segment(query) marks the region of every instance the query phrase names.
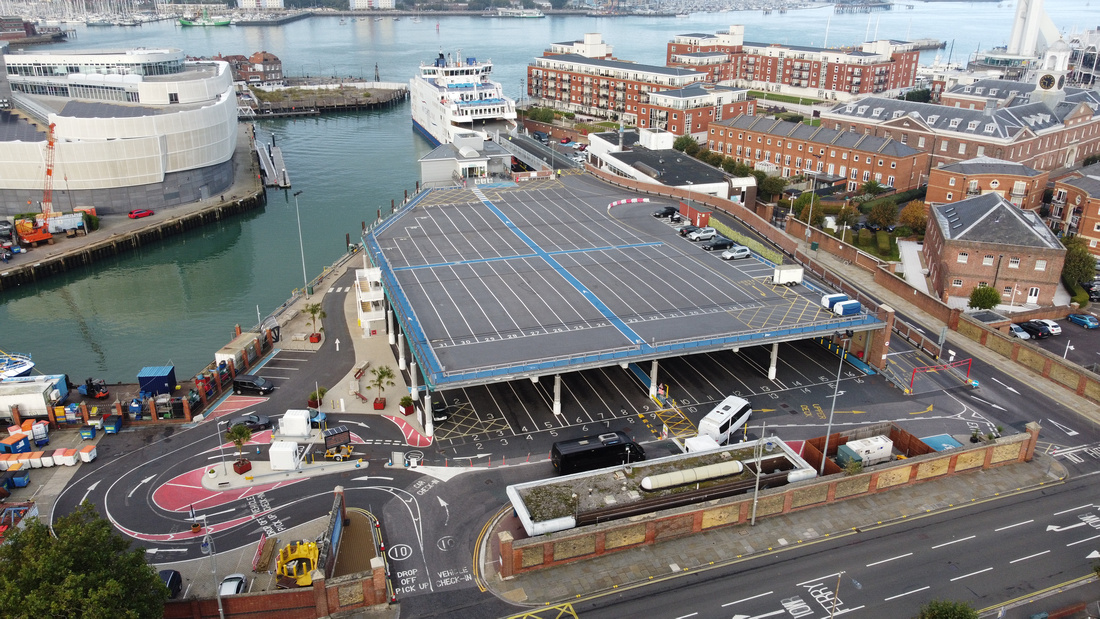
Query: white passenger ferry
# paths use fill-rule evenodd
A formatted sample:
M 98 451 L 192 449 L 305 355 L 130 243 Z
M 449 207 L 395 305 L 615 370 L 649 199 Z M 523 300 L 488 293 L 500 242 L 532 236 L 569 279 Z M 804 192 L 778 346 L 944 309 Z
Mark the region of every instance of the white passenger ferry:
M 412 103 L 412 119 L 414 128 L 435 145 L 452 142 L 455 132 L 472 130 L 488 138 L 498 132 L 507 133 L 515 130 L 517 117 L 514 100 L 504 96 L 501 84 L 490 79 L 492 61 L 478 61 L 472 57 L 461 60 L 445 57 L 442 51 L 432 64 L 421 64 L 418 74 L 410 80 L 410 96 Z

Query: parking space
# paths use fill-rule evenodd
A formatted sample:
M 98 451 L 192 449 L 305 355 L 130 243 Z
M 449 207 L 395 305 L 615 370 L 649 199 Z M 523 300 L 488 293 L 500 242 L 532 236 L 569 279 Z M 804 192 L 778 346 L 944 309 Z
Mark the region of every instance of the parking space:
M 1100 363 L 1100 329 L 1086 329 L 1067 320 L 1056 321 L 1061 329 L 1061 333 L 1044 339 L 1025 341 L 1027 345 L 1036 346 L 1079 365 L 1088 366 Z
M 769 269 L 753 258 L 724 264 L 713 252 L 704 252 L 651 215 L 655 203 L 607 206 L 630 195 L 583 177 L 566 177 L 534 187 L 494 191 L 492 200 L 479 189 L 447 191 L 450 202 L 440 202 L 432 191 L 401 217 L 376 230 L 370 241 L 372 258 L 381 265 L 404 327 L 430 385 L 441 388 L 479 384 L 497 377 L 536 376 L 650 358 L 723 349 L 742 342 L 754 344 L 830 334 L 838 329 L 874 329 L 880 324 L 869 315 L 838 317 L 820 309 L 816 294 L 803 287 L 772 286 L 763 282 Z

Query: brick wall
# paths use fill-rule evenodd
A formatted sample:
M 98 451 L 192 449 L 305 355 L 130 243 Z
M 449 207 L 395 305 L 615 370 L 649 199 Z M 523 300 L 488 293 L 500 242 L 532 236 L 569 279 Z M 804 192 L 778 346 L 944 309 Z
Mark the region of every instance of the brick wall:
M 659 542 L 724 526 L 747 523 L 752 515 L 753 496 L 749 494 L 642 515 L 626 520 L 619 520 L 536 537 L 516 540 L 509 532 L 497 533 L 502 556 L 501 576 L 506 578 L 518 573 L 547 568 L 582 559 Z M 876 466 L 860 475 L 835 474 L 761 492 L 757 502 L 756 518 L 783 514 L 844 499 L 866 496 L 940 477 L 1029 461 L 1039 432 L 1039 424 L 1028 423 L 1025 433 L 947 452 L 934 452 Z M 849 438 L 845 432 L 830 438 L 830 453 L 834 453 L 833 440 L 840 444 Z M 903 438 L 909 433 L 893 426 L 889 433 Z

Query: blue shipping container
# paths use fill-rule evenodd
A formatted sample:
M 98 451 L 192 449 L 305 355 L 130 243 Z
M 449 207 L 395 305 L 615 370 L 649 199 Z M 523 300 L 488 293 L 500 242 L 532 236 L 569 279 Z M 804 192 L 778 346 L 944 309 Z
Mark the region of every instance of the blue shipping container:
M 859 314 L 861 311 L 861 304 L 857 301 L 850 300 L 838 302 L 833 307 L 834 313 L 839 316 L 847 316 Z
M 836 303 L 849 300 L 846 294 L 831 294 L 823 296 L 821 302 L 822 306 L 831 310 Z
M 137 376 L 138 380 L 139 390 L 148 394 L 172 394 L 177 387 L 174 366 L 150 366 L 142 369 Z

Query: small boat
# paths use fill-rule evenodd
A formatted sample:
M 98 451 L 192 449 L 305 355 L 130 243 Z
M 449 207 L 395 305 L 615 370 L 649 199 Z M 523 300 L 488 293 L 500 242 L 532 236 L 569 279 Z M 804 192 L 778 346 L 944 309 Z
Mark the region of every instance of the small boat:
M 16 353 L 5 353 L 0 350 L 0 379 L 14 378 L 28 375 L 35 366 L 30 354 Z

